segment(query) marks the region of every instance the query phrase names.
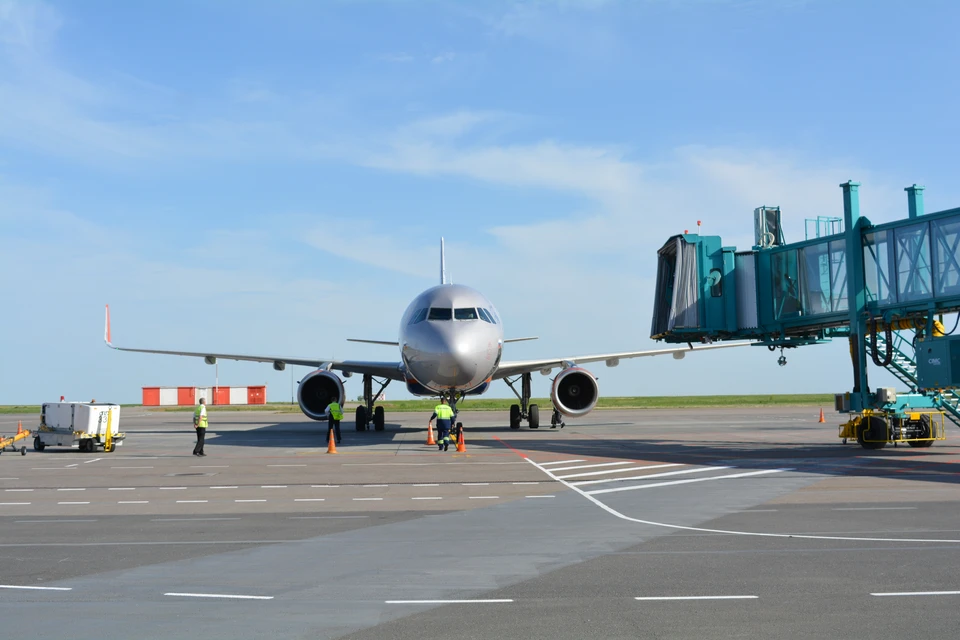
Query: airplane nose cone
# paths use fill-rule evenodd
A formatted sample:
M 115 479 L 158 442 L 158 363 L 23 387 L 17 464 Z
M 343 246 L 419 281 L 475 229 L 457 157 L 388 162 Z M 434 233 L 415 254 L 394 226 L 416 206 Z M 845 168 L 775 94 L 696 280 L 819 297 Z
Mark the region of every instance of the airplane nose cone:
M 422 334 L 417 344 L 418 348 L 409 350 L 408 368 L 414 377 L 422 384 L 435 388 L 463 387 L 471 384 L 477 378 L 479 369 L 479 360 L 471 343 L 464 335 L 450 331 L 442 325 L 441 328 L 433 328 L 428 334 Z

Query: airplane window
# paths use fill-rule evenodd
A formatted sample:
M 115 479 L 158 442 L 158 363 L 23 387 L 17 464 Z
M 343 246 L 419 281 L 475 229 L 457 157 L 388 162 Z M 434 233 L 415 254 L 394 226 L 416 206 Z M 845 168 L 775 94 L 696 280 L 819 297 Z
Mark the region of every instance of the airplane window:
M 477 312 L 475 308 L 458 308 L 454 310 L 454 318 L 457 320 L 474 320 L 478 319 Z
M 411 318 L 409 324 L 416 324 L 421 322 L 425 320 L 427 315 L 428 309 L 426 308 L 420 308 Z
M 427 320 L 452 320 L 452 309 L 448 308 L 430 308 Z
M 498 324 L 498 322 L 497 318 L 492 310 L 485 310 L 488 315 L 492 324 Z
M 487 313 L 485 309 L 481 308 L 478 308 L 478 312 L 481 319 L 486 322 L 489 323 L 493 323 L 492 319 L 490 317 Z

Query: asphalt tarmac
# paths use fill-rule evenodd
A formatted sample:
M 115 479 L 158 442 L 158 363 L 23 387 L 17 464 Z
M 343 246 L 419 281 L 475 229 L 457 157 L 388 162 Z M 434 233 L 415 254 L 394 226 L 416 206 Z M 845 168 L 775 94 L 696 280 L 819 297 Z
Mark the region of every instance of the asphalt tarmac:
M 868 452 L 836 438 L 837 414 L 818 424 L 819 407 L 660 411 L 597 411 L 560 429 L 510 430 L 500 412 L 470 412 L 467 404 L 460 416 L 467 429 L 465 454 L 424 446 L 426 414 L 389 414 L 386 432 L 357 432 L 345 421 L 338 455 L 327 454 L 325 426 L 289 414 L 211 412 L 205 458 L 194 457 L 191 414 L 123 410 L 120 423 L 128 438 L 114 453 L 83 453 L 63 447 L 0 456 L 0 609 L 2 637 L 83 638 L 343 638 L 368 639 L 513 638 L 850 638 L 955 637 L 960 626 L 960 449 L 955 426 L 929 450 L 898 447 Z M 34 428 L 35 416 L 0 416 L 0 434 L 15 431 L 17 419 Z

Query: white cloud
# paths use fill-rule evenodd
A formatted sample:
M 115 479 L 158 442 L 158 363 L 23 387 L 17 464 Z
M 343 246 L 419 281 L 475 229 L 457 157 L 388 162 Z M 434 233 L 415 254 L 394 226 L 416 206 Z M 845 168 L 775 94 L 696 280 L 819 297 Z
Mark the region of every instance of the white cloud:
M 448 51 L 438 54 L 431 58 L 431 62 L 434 64 L 440 64 L 453 61 L 456 57 L 456 53 Z

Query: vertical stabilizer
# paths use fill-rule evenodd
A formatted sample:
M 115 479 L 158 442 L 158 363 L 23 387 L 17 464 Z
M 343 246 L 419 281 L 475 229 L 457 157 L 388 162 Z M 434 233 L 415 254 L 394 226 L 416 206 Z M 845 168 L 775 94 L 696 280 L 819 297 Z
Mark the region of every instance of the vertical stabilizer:
M 441 236 L 440 274 L 441 280 L 441 285 L 446 284 L 445 256 L 444 240 Z

